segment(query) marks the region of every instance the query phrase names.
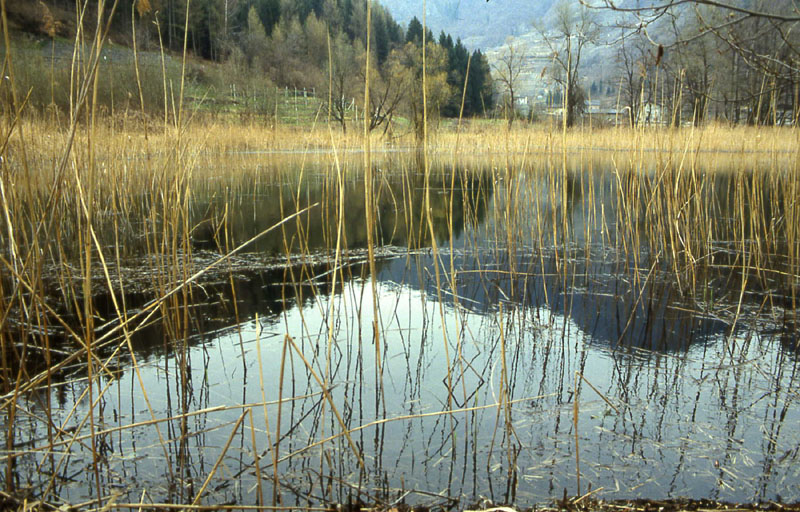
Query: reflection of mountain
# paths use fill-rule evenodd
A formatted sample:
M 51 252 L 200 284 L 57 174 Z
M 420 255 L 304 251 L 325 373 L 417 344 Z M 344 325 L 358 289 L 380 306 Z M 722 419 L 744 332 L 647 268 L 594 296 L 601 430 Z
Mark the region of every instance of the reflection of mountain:
M 145 359 L 171 349 L 175 341 L 187 336 L 192 344 L 256 317 L 277 319 L 287 310 L 308 305 L 313 300 L 329 296 L 335 254 L 338 192 L 335 177 L 319 177 L 302 181 L 299 187 L 290 187 L 287 183 L 263 184 L 223 202 L 224 191 L 210 194 L 207 200 L 198 199 L 193 209 L 203 216 L 194 223 L 192 234 L 196 260 L 215 259 L 217 250 L 224 250 L 226 237 L 230 249 L 279 222 L 287 214 L 317 202 L 317 207 L 248 247 L 248 255 L 238 256 L 232 264 L 222 263 L 191 287 L 185 303 L 179 293 L 161 307 L 160 319 L 135 331 L 134 344 L 140 357 Z M 382 172 L 375 180 L 378 244 L 384 247 L 379 253 L 376 265 L 379 273 L 397 250 L 416 249 L 430 245 L 427 221 L 424 216 L 425 186 L 424 173 Z M 492 193 L 486 173 L 457 170 L 454 175 L 444 170 L 433 172 L 429 181 L 431 213 L 436 237 L 440 242 L 448 238 L 450 216 L 454 235 L 459 236 L 467 225 L 480 223 L 486 214 L 487 199 Z M 344 182 L 344 213 L 343 250 L 340 260 L 340 281 L 369 278 L 369 266 L 365 264 L 366 233 L 363 176 L 356 173 Z M 129 292 L 124 299 L 128 311 L 139 311 L 158 294 L 153 291 Z M 94 298 L 98 318 L 113 319 L 117 316 L 111 297 L 101 293 Z M 156 278 L 143 272 L 141 276 L 123 276 L 127 279 L 139 279 L 135 286 L 129 283 L 127 289 L 149 289 Z M 182 327 L 183 308 L 189 311 L 188 324 Z M 28 357 L 31 368 L 41 362 Z M 296 209 L 294 205 L 297 197 L 302 198 Z M 67 312 L 64 318 L 76 318 Z M 111 321 L 109 329 L 118 323 Z M 101 329 L 99 337 L 108 329 Z
M 356 486 L 443 490 L 464 502 L 489 489 L 509 488 L 508 472 L 488 470 L 506 457 L 486 453 L 498 433 L 496 403 L 508 361 L 508 398 L 513 401 L 513 440 L 523 448 L 506 463 L 545 478 L 520 479 L 520 495 L 542 500 L 572 481 L 572 400 L 581 398 L 580 430 L 586 467 L 619 469 L 587 474 L 594 487 L 637 489 L 655 473 L 689 475 L 690 484 L 653 482 L 644 492 L 706 496 L 720 485 L 718 476 L 702 469 L 708 449 L 719 453 L 723 465 L 749 456 L 754 462 L 731 466 L 731 484 L 761 476 L 771 486 L 793 479 L 791 456 L 797 445 L 792 363 L 772 342 L 739 344 L 740 354 L 731 356 L 721 347 L 729 325 L 697 310 L 735 310 L 743 278 L 727 266 L 709 270 L 710 279 L 694 301 L 680 284 L 670 260 L 653 258 L 643 217 L 627 226 L 617 213 L 619 187 L 636 188 L 636 176 L 572 173 L 562 187 L 553 172 L 505 173 L 501 168 L 490 181 L 481 175 L 441 172 L 429 188 L 442 287 L 436 285 L 433 247 L 426 247 L 421 176 L 379 175 L 377 182 L 381 239 L 401 245 L 378 248 L 378 293 L 372 296 L 362 238 L 363 192 L 356 177 L 349 183 L 345 250 L 336 270 L 330 248 L 336 207 L 293 225 L 287 236 L 310 240 L 303 252 L 283 256 L 282 240 L 255 253 L 237 255 L 165 305 L 149 327 L 137 332 L 134 341 L 155 416 L 146 413 L 136 374 L 123 360 L 98 411 L 99 428 L 114 427 L 112 434 L 94 434 L 87 423 L 77 431 L 85 445 L 48 445 L 47 414 L 64 417 L 74 404 L 85 408 L 86 371 L 73 365 L 68 385 L 55 385 L 54 410 L 30 400 L 14 431 L 18 480 L 40 489 L 53 477 L 39 472 L 41 455 L 58 450 L 70 456 L 60 498 L 70 502 L 86 502 L 83 490 L 94 487 L 92 472 L 85 472 L 88 438 L 99 440 L 111 486 L 120 467 L 133 484 L 119 487 L 129 502 L 149 485 L 152 499 L 169 503 L 182 482 L 206 482 L 211 461 L 224 459 L 228 474 L 207 503 L 261 503 L 239 489 L 257 489 L 258 459 L 249 457 L 250 432 L 242 428 L 237 454 L 223 450 L 233 424 L 248 410 L 265 415 L 252 451 L 267 455 L 272 442 L 285 459 L 277 469 L 299 502 L 321 489 L 318 479 L 306 471 L 318 455 L 299 451 L 339 430 L 352 432 L 371 478 L 365 482 L 344 438 L 325 441 L 343 481 L 327 491 L 326 502 L 343 502 Z M 283 187 L 264 187 L 230 201 L 225 224 L 216 201 L 204 201 L 208 223 L 225 227 L 232 244 L 264 228 L 250 219 L 281 209 L 261 196 L 283 194 Z M 769 315 L 755 312 L 769 297 L 763 280 L 745 294 L 741 324 L 747 329 Z M 571 387 L 574 369 L 626 411 L 614 416 L 597 397 Z M 300 190 L 304 201 L 335 205 L 336 187 L 319 182 Z M 456 407 L 487 406 L 492 408 L 442 416 L 421 414 L 443 410 L 450 397 Z M 372 299 L 380 300 L 380 345 L 372 345 Z M 141 291 L 124 297 L 131 315 L 155 294 Z M 782 337 L 784 352 L 796 349 L 796 326 L 788 331 L 758 332 Z M 330 384 L 329 402 L 306 366 L 310 362 Z M 153 424 L 163 417 L 169 453 L 163 455 Z M 97 297 L 97 318 L 115 317 L 106 297 Z M 293 398 L 283 409 L 252 405 L 264 399 Z M 217 251 L 194 251 L 194 266 L 213 260 Z M 301 348 L 282 356 L 282 341 L 288 333 Z M 723 200 L 711 201 L 722 217 L 734 218 Z M 328 403 L 342 411 L 342 424 L 332 419 Z M 642 239 L 641 249 L 623 245 L 635 236 Z M 162 474 L 171 463 L 180 481 Z M 451 176 L 458 184 L 449 205 Z M 692 343 L 701 350 L 682 357 Z M 290 205 L 296 190 L 282 196 Z M 733 499 L 750 499 L 744 490 Z M 451 210 L 453 239 L 448 239 Z
M 565 193 L 550 169 L 507 177 L 498 172 L 438 169 L 430 175 L 428 192 L 435 235 L 440 252 L 443 300 L 452 303 L 454 292 L 463 308 L 478 312 L 494 311 L 500 301 L 521 306 L 526 312 L 546 308 L 570 318 L 589 340 L 613 346 L 619 344 L 657 350 L 686 350 L 691 344 L 724 334 L 731 324 L 704 310 L 736 303 L 743 279 L 737 248 L 715 253 L 715 265 L 697 265 L 695 277 L 710 298 L 693 298 L 664 257 L 654 266 L 650 247 L 660 247 L 649 240 L 645 214 L 633 212 L 633 226 L 628 226 L 619 211 L 618 187 L 647 187 L 648 176 L 622 173 L 568 173 Z M 280 221 L 288 213 L 318 202 L 317 207 L 251 246 L 230 268 L 224 263 L 192 290 L 187 303 L 191 319 L 183 331 L 157 321 L 136 335 L 137 348 L 146 356 L 171 347 L 171 341 L 186 335 L 193 341 L 259 316 L 278 318 L 283 312 L 329 295 L 339 209 L 337 177 L 308 169 L 298 184 L 285 177 L 280 183 L 261 183 L 224 201 L 225 186 L 196 200 L 192 237 L 197 252 L 235 246 Z M 393 172 L 378 169 L 375 181 L 378 244 L 384 247 L 377 266 L 378 278 L 423 291 L 430 298 L 438 297 L 425 212 L 425 175 L 418 170 Z M 344 182 L 342 280 L 368 278 L 369 268 L 363 264 L 366 241 L 363 175 L 351 173 Z M 785 255 L 779 239 L 760 263 L 759 272 L 748 278 L 743 307 L 756 311 L 769 295 L 769 306 L 788 309 L 792 291 Z M 736 207 L 730 199 L 731 177 L 720 173 L 703 193 L 714 196 L 703 200 L 713 204 L 717 232 L 724 244 L 741 236 Z M 769 203 L 762 212 L 746 211 L 746 229 L 752 229 L 751 218 L 780 218 L 785 205 Z M 127 295 L 127 309 L 136 310 L 153 298 L 153 292 Z M 99 317 L 114 318 L 114 309 L 107 297 L 96 297 Z M 451 289 L 450 229 L 452 225 L 452 262 L 457 274 L 455 291 Z M 634 237 L 642 242 L 636 252 L 621 249 Z M 163 316 L 174 316 L 177 302 L 163 308 Z M 759 182 L 751 187 L 768 190 L 768 184 Z M 565 227 L 568 231 L 567 245 L 562 238 Z
M 800 337 L 798 334 L 798 326 L 791 322 L 785 324 L 780 331 L 779 335 L 782 347 L 786 353 L 793 357 L 795 361 L 800 361 Z
M 515 275 L 490 265 L 481 266 L 478 258 L 457 258 L 458 282 L 457 294 L 460 307 L 477 312 L 495 311 L 500 303 L 512 303 L 534 312 L 544 307 L 557 314 L 568 316 L 583 333 L 588 341 L 606 344 L 614 347 L 621 345 L 660 351 L 685 351 L 693 344 L 724 333 L 729 326 L 726 322 L 713 318 L 700 311 L 693 311 L 679 293 L 667 274 L 645 281 L 645 274 L 640 275 L 641 282 L 636 285 L 634 274 L 628 268 L 620 268 L 612 261 L 587 261 L 580 256 L 571 262 L 558 264 L 555 256 L 551 254 L 542 258 L 530 254 L 517 259 Z M 385 278 L 399 280 L 402 264 L 398 262 L 385 268 Z M 433 275 L 430 269 L 425 273 L 405 272 L 406 281 L 410 276 L 412 286 L 419 286 L 416 275 Z M 424 284 L 430 296 L 435 297 L 435 284 L 429 276 Z M 443 296 L 450 304 L 455 300 L 449 291 Z M 428 268 L 433 264 L 429 256 L 424 263 Z M 394 276 L 388 273 L 389 269 L 394 270 Z
M 589 340 L 614 346 L 621 345 L 656 350 L 687 350 L 692 344 L 727 335 L 733 322 L 729 314 L 720 319 L 714 314 L 721 310 L 735 311 L 744 279 L 748 288 L 742 307 L 757 317 L 767 298 L 778 316 L 791 309 L 791 280 L 780 277 L 792 275 L 780 240 L 775 242 L 778 252 L 762 251 L 760 268 L 751 267 L 743 277 L 741 256 L 735 247 L 715 253 L 713 263 L 699 261 L 693 269 L 696 282 L 695 292 L 685 286 L 689 270 L 681 265 L 680 284 L 673 267 L 664 255 L 654 264 L 651 247 L 645 212 L 634 213 L 635 226 L 627 227 L 617 211 L 618 198 L 611 175 L 594 174 L 595 199 L 592 204 L 581 191 L 589 189 L 584 176 L 567 176 L 566 206 L 559 205 L 562 197 L 545 175 L 536 183 L 525 183 L 523 187 L 533 192 L 514 203 L 514 221 L 509 223 L 497 218 L 497 213 L 504 214 L 506 197 L 502 183 L 494 192 L 489 210 L 495 212 L 491 227 L 486 227 L 469 243 L 457 243 L 454 258 L 458 286 L 456 292 L 460 307 L 479 312 L 492 311 L 503 301 L 534 309 L 545 307 L 571 318 Z M 715 196 L 707 201 L 715 206 L 713 214 L 723 240 L 712 244 L 724 244 L 742 237 L 737 205 L 730 199 L 733 176 L 718 174 L 706 194 Z M 403 262 L 393 262 L 384 267 L 385 278 L 425 290 L 429 296 L 436 297 L 431 256 L 418 256 L 424 272 L 407 272 Z M 749 218 L 781 218 L 784 205 L 770 203 L 757 213 L 752 206 L 745 217 L 748 240 L 756 240 L 758 232 Z M 550 235 L 566 224 L 571 232 L 568 254 L 559 236 Z M 448 283 L 450 268 L 449 254 L 442 258 L 442 273 Z M 621 183 L 628 188 L 640 184 L 627 184 L 635 177 L 622 174 Z M 450 304 L 455 300 L 449 289 L 443 296 Z M 634 236 L 639 248 L 622 251 L 622 243 L 634 248 Z M 512 228 L 512 246 L 504 233 Z M 738 330 L 753 327 L 738 321 Z M 752 188 L 770 189 L 765 182 Z M 637 176 L 635 180 L 646 182 L 648 177 Z M 535 175 L 521 178 L 536 181 Z M 546 232 L 546 240 L 537 237 Z
M 285 310 L 304 306 L 316 297 L 329 295 L 330 290 L 325 281 L 314 281 L 315 276 L 328 274 L 332 265 L 327 262 L 307 265 L 265 266 L 254 260 L 250 269 L 241 265 L 227 273 L 224 264 L 198 286 L 193 287 L 189 306 L 190 320 L 187 334 L 192 344 L 200 342 L 224 329 L 235 328 L 236 323 L 251 320 L 257 315 L 264 318 L 278 318 Z M 139 356 L 146 359 L 172 349 L 177 330 L 171 325 L 172 317 L 180 317 L 182 306 L 166 307 L 165 314 L 170 320 L 156 322 L 137 332 L 134 338 L 134 344 Z M 108 297 L 99 297 L 95 304 L 100 316 L 114 318 L 113 305 Z M 127 297 L 127 306 L 134 310 L 143 306 L 149 300 L 145 295 Z M 345 275 L 358 275 L 363 269 L 346 268 Z

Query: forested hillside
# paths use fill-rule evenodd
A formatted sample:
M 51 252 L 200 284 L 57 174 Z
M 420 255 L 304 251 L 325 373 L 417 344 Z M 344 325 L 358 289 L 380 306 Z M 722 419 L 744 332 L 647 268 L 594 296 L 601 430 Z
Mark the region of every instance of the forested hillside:
M 624 117 L 629 123 L 701 123 L 708 119 L 735 123 L 794 124 L 800 117 L 800 17 L 795 0 L 591 0 L 543 0 L 529 3 L 510 0 L 427 0 L 427 20 L 461 37 L 468 46 L 481 44 L 493 67 L 496 88 L 508 112 L 517 97 L 542 115 L 566 108 L 568 123 L 577 122 L 589 109 L 614 115 L 614 123 Z M 417 1 L 398 0 L 391 3 L 391 11 L 401 20 L 413 14 Z
M 603 112 L 618 123 L 622 112 L 629 122 L 674 123 L 720 119 L 732 122 L 793 123 L 800 111 L 798 16 L 792 0 L 665 1 L 660 9 L 645 0 L 593 1 L 590 8 L 576 0 L 517 2 L 510 0 L 428 0 L 427 31 L 423 38 L 421 5 L 405 0 L 380 3 L 371 0 L 371 32 L 367 43 L 367 0 L 109 0 L 76 4 L 73 0 L 6 2 L 9 25 L 14 34 L 28 34 L 15 41 L 26 65 L 15 67 L 18 90 L 30 91 L 28 105 L 67 111 L 74 100 L 72 59 L 87 56 L 72 52 L 79 17 L 83 20 L 85 40 L 93 36 L 98 5 L 103 6 L 102 21 L 111 20 L 108 42 L 100 67 L 103 77 L 98 102 L 112 111 L 123 109 L 170 114 L 181 79 L 184 43 L 188 56 L 186 96 L 210 111 L 223 105 L 236 112 L 280 118 L 278 96 L 315 97 L 311 104 L 346 130 L 351 122 L 364 119 L 363 92 L 368 60 L 372 93 L 368 118 L 370 128 L 387 127 L 394 118 L 419 132 L 422 115 L 422 40 L 427 40 L 427 95 L 430 114 L 458 116 L 465 82 L 463 113 L 468 116 L 490 113 L 534 119 L 557 118 L 565 107 L 568 124 L 579 123 L 587 111 Z M 476 33 L 500 46 L 481 47 Z M 139 69 L 134 69 L 133 43 L 139 57 Z M 504 105 L 502 110 L 494 109 L 493 100 Z
M 464 116 L 480 114 L 492 108 L 492 84 L 488 62 L 480 51 L 469 52 L 460 41 L 443 32 L 437 36 L 429 27 L 423 37 L 423 27 L 416 17 L 402 27 L 381 4 L 372 1 L 370 39 L 367 43 L 367 3 L 354 0 L 110 0 L 87 7 L 85 12 L 75 13 L 76 5 L 72 0 L 50 0 L 46 2 L 16 4 L 8 9 L 13 29 L 40 37 L 42 68 L 46 71 L 47 45 L 42 46 L 42 37 L 68 44 L 75 39 L 77 20 L 82 14 L 86 34 L 93 33 L 97 18 L 96 5 L 103 7 L 102 18 L 110 23 L 110 42 L 116 46 L 137 47 L 137 51 L 157 53 L 163 49 L 174 57 L 182 55 L 184 45 L 194 59 L 204 59 L 224 68 L 223 75 L 232 81 L 243 77 L 262 90 L 288 87 L 314 92 L 328 114 L 346 129 L 350 111 L 363 96 L 368 47 L 370 53 L 371 109 L 370 128 L 377 128 L 397 115 L 406 118 L 417 128 L 422 124 L 422 39 L 427 42 L 428 99 L 431 112 L 449 116 L 459 116 L 465 81 L 467 85 L 463 108 Z M 209 72 L 196 64 L 190 70 L 192 83 L 204 82 Z M 226 87 L 217 80 L 216 88 Z M 115 56 L 117 64 L 123 57 Z

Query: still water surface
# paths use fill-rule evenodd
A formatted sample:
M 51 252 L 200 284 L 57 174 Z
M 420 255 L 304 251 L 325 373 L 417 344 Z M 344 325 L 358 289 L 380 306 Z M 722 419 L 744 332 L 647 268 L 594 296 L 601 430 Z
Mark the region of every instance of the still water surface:
M 338 178 L 330 163 L 305 162 L 302 168 L 276 171 L 258 155 L 242 156 L 243 176 L 206 182 L 193 193 L 193 255 L 204 262 L 261 232 L 289 213 L 315 204 L 311 211 L 259 240 L 192 288 L 189 330 L 180 338 L 167 321 L 153 323 L 135 335 L 138 375 L 129 356 L 120 358 L 115 373 L 100 377 L 96 441 L 101 455 L 99 473 L 104 492 L 122 502 L 191 502 L 213 472 L 202 498 L 205 504 L 274 502 L 308 505 L 359 498 L 367 502 L 465 505 L 481 498 L 529 505 L 592 490 L 607 499 L 685 497 L 743 501 L 800 499 L 800 421 L 796 317 L 788 304 L 797 290 L 797 268 L 779 251 L 763 264 L 785 279 L 746 279 L 736 265 L 735 213 L 726 209 L 735 175 L 710 177 L 703 191 L 719 219 L 713 242 L 716 261 L 693 275 L 695 293 L 687 293 L 688 272 L 680 271 L 620 205 L 620 193 L 631 188 L 618 171 L 572 169 L 564 182 L 543 171 L 513 173 L 493 162 L 436 167 L 429 182 L 433 238 L 425 216 L 425 176 L 414 163 L 376 167 L 377 251 L 374 286 L 367 262 L 363 175 L 352 170 Z M 49 455 L 42 396 L 26 396 L 19 403 L 31 413 L 17 420 L 17 444 L 30 450 L 15 460 L 18 483 L 38 491 L 52 483 L 52 492 L 73 504 L 93 498 L 97 490 L 88 437 L 56 445 Z M 54 422 L 83 437 L 89 434 L 85 375 L 78 369 L 52 389 Z M 131 312 L 151 297 L 143 291 L 128 297 Z M 770 203 L 772 219 L 782 215 L 781 204 Z M 345 199 L 339 230 L 339 191 Z M 576 452 L 579 456 L 580 490 L 577 486 Z M 97 297 L 100 311 L 109 299 Z

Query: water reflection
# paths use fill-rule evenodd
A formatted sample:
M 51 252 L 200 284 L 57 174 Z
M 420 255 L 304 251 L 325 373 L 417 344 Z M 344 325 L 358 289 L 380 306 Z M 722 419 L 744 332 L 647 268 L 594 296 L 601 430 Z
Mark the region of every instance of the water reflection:
M 208 190 L 204 196 L 198 198 L 194 210 L 197 215 L 193 222 L 192 240 L 196 248 L 216 250 L 225 247 L 225 239 L 240 241 L 248 240 L 293 213 L 315 205 L 320 205 L 296 221 L 285 224 L 278 236 L 264 237 L 253 244 L 248 250 L 271 255 L 281 255 L 287 253 L 331 251 L 336 247 L 337 224 L 339 217 L 339 193 L 344 199 L 342 216 L 345 247 L 349 249 L 364 249 L 367 243 L 364 179 L 360 172 L 349 172 L 343 177 L 331 169 L 290 174 L 280 181 L 260 184 L 245 191 L 233 192 L 225 188 Z M 376 240 L 380 245 L 416 248 L 431 246 L 424 210 L 426 179 L 423 170 L 392 170 L 375 167 Z M 481 223 L 486 214 L 486 205 L 492 196 L 491 175 L 485 171 L 467 171 L 463 169 L 439 169 L 427 179 L 435 236 L 440 244 L 451 235 L 456 236 L 462 233 L 467 222 Z
M 196 258 L 207 260 L 256 235 L 291 213 L 318 202 L 320 206 L 255 244 L 190 288 L 190 301 L 165 304 L 158 320 L 136 332 L 133 341 L 138 367 L 123 353 L 96 381 L 102 395 L 95 410 L 103 489 L 119 493 L 118 501 L 139 502 L 143 488 L 151 501 L 191 502 L 213 472 L 203 503 L 271 503 L 274 495 L 285 503 L 309 505 L 355 498 L 391 505 L 396 499 L 453 506 L 485 496 L 493 500 L 531 504 L 576 491 L 573 402 L 580 404 L 577 422 L 583 490 L 590 484 L 607 498 L 686 496 L 732 500 L 799 499 L 800 487 L 796 336 L 787 306 L 794 295 L 789 258 L 778 249 L 790 242 L 771 240 L 773 250 L 757 267 L 741 265 L 742 253 L 716 251 L 714 265 L 687 269 L 667 257 L 649 222 L 661 222 L 647 210 L 624 206 L 621 196 L 643 193 L 638 182 L 658 176 L 574 170 L 561 178 L 545 166 L 525 173 L 493 165 L 435 169 L 428 182 L 434 237 L 429 236 L 425 214 L 426 177 L 414 164 L 402 169 L 379 167 L 375 184 L 378 209 L 377 289 L 374 296 L 364 250 L 366 238 L 363 178 L 357 171 L 340 174 L 324 165 L 278 175 L 275 179 L 210 184 L 195 193 L 191 239 Z M 15 485 L 45 490 L 54 474 L 52 492 L 73 503 L 92 499 L 98 482 L 86 461 L 91 459 L 85 368 L 75 365 L 61 376 L 51 391 L 22 396 L 16 434 Z M 732 220 L 710 244 L 723 249 L 742 225 L 727 208 L 729 182 L 723 174 L 706 191 L 717 216 Z M 126 296 L 130 312 L 143 308 L 153 297 L 144 291 Z M 774 218 L 787 206 L 777 203 L 746 218 Z M 98 296 L 98 316 L 113 319 L 113 304 Z M 56 431 L 41 419 L 52 413 Z M 690 276 L 704 285 L 687 288 Z M 340 232 L 343 252 L 334 252 Z

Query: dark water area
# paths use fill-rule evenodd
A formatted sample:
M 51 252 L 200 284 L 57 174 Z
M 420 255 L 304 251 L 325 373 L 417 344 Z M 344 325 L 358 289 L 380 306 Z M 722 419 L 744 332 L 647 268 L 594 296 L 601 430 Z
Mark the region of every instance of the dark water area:
M 789 203 L 774 190 L 776 183 L 753 173 L 715 173 L 681 209 L 683 217 L 700 208 L 691 222 L 714 220 L 714 230 L 676 230 L 678 251 L 665 243 L 670 236 L 653 228 L 662 220 L 643 204 L 660 200 L 657 174 L 629 175 L 608 169 L 538 170 L 517 173 L 495 162 L 435 166 L 428 178 L 415 160 L 399 164 L 381 163 L 374 171 L 376 252 L 373 277 L 368 261 L 364 174 L 352 168 L 338 175 L 328 161 L 271 172 L 267 168 L 202 183 L 191 193 L 191 268 L 200 268 L 299 210 L 310 209 L 248 245 L 189 287 L 191 294 L 165 301 L 153 319 L 132 335 L 133 357 L 122 338 L 100 350 L 112 362 L 93 385 L 97 474 L 93 468 L 85 363 L 68 366 L 48 388 L 21 396 L 14 428 L 14 486 L 77 503 L 94 500 L 98 485 L 118 502 L 192 502 L 201 490 L 203 504 L 294 504 L 308 506 L 356 499 L 389 505 L 399 501 L 462 507 L 481 498 L 527 506 L 591 490 L 606 499 L 688 497 L 733 501 L 800 500 L 800 423 L 796 297 L 798 290 L 797 248 L 779 234 Z M 132 316 L 148 306 L 158 268 L 131 237 L 126 269 L 141 264 L 141 276 L 130 275 L 126 307 Z M 98 336 L 115 328 L 111 295 L 97 294 L 98 317 L 109 320 Z M 65 434 L 48 433 L 47 414 Z M 628 193 L 641 194 L 641 202 L 620 199 Z M 748 192 L 747 210 L 734 197 Z M 698 243 L 688 236 L 711 232 Z

